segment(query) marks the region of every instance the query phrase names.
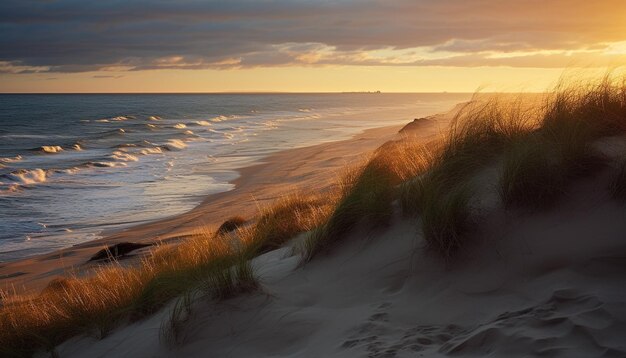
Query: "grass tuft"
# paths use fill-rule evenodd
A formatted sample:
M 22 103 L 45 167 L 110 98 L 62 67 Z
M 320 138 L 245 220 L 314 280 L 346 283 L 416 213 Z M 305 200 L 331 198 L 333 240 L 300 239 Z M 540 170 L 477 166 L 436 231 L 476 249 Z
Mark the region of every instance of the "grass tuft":
M 546 207 L 553 203 L 564 191 L 565 175 L 563 166 L 559 164 L 554 152 L 545 141 L 527 139 L 511 146 L 506 152 L 503 161 L 498 190 L 503 203 L 507 208 L 517 206 L 521 207 L 536 208 Z
M 471 190 L 466 186 L 460 186 L 450 192 L 444 193 L 428 191 L 424 191 L 421 198 L 420 213 L 424 238 L 429 249 L 432 250 L 445 259 L 449 259 L 461 248 L 466 245 L 467 237 L 473 225 L 470 206 Z

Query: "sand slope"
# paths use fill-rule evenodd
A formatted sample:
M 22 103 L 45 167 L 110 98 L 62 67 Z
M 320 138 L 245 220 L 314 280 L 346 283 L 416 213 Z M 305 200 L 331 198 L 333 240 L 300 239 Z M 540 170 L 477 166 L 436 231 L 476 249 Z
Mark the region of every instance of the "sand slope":
M 254 266 L 262 284 L 262 291 L 248 294 L 217 304 L 199 298 L 193 306 L 191 316 L 182 326 L 182 341 L 177 344 L 168 344 L 160 338 L 161 325 L 168 315 L 168 308 L 151 318 L 121 329 L 102 340 L 79 338 L 65 343 L 57 350 L 61 357 L 178 357 L 182 356 L 243 357 L 357 357 L 474 356 L 501 356 L 626 357 L 626 207 L 610 200 L 605 192 L 611 167 L 592 177 L 576 181 L 558 207 L 545 212 L 529 213 L 504 212 L 497 200 L 494 185 L 498 170 L 492 166 L 475 177 L 478 195 L 473 205 L 481 217 L 473 244 L 452 264 L 447 265 L 424 251 L 419 222 L 396 215 L 392 226 L 379 232 L 355 232 L 331 252 L 302 267 L 298 267 L 299 257 L 289 246 L 255 258 Z

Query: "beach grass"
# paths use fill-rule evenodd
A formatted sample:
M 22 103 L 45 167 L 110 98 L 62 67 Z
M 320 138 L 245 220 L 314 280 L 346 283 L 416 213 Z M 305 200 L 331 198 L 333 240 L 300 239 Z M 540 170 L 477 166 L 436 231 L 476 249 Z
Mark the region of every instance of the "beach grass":
M 506 208 L 517 207 L 536 208 L 547 207 L 555 202 L 555 200 L 564 193 L 565 173 L 562 162 L 559 162 L 553 150 L 546 141 L 528 138 L 513 145 L 505 151 L 498 185 L 498 189 L 502 202 Z
M 28 356 L 38 349 L 51 350 L 58 344 L 73 336 L 86 333 L 99 337 L 105 337 L 110 330 L 125 322 L 143 318 L 161 308 L 172 299 L 194 289 L 201 290 L 214 299 L 223 299 L 256 287 L 256 282 L 241 244 L 231 240 L 216 240 L 213 232 L 206 230 L 175 246 L 158 247 L 138 265 L 131 267 L 123 267 L 117 263 L 101 266 L 86 278 L 70 277 L 54 281 L 38 295 L 29 297 L 5 295 L 0 313 L 0 355 L 8 357 Z
M 329 248 L 344 237 L 360 223 L 364 223 L 370 228 L 376 228 L 384 226 L 388 223 L 393 214 L 392 202 L 395 196 L 396 186 L 404 179 L 420 169 L 423 158 L 413 157 L 411 152 L 403 150 L 405 143 L 399 142 L 390 142 L 378 149 L 364 165 L 357 166 L 347 171 L 340 182 L 341 189 L 337 203 L 325 222 L 310 232 L 302 246 L 303 256 L 303 261 L 306 262 L 310 260 L 321 251 Z

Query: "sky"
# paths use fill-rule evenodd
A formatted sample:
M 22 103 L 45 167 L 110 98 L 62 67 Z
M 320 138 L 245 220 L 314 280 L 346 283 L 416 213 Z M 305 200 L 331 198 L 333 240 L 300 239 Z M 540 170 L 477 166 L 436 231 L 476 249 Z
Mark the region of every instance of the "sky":
M 3 0 L 0 4 L 0 92 L 330 92 L 353 91 L 416 92 L 471 92 L 480 87 L 500 91 L 542 91 L 554 84 L 565 71 L 604 69 L 626 64 L 626 0 L 329 0 L 179 0 L 175 1 L 153 0 Z

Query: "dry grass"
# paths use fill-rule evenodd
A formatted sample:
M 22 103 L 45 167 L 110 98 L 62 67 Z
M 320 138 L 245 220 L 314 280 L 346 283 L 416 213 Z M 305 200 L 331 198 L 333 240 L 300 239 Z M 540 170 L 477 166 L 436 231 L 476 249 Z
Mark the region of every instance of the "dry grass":
M 126 268 L 114 263 L 100 268 L 87 278 L 73 277 L 54 281 L 39 295 L 33 297 L 5 296 L 0 311 L 0 357 L 28 356 L 38 349 L 52 350 L 56 345 L 73 336 L 86 333 L 102 338 L 113 328 L 126 321 L 143 317 L 162 307 L 173 298 L 191 289 L 201 288 L 213 298 L 220 299 L 256 287 L 247 259 L 238 243 L 214 239 L 213 233 L 204 232 L 176 246 L 158 248 L 136 267 Z
M 254 226 L 240 229 L 238 234 L 248 245 L 249 251 L 254 255 L 278 248 L 290 239 L 303 232 L 309 231 L 318 226 L 327 219 L 334 204 L 334 196 L 331 192 L 327 197 L 297 194 L 293 194 L 279 199 L 272 205 L 261 209 L 258 220 Z
M 519 142 L 506 149 L 499 181 L 499 193 L 505 207 L 521 207 L 534 208 L 547 207 L 555 202 L 564 192 L 565 176 L 564 168 L 555 155 L 554 151 L 545 140 L 534 140 L 530 137 L 525 140 Z
M 308 261 L 321 251 L 330 247 L 344 237 L 356 226 L 360 223 L 366 223 L 369 228 L 381 227 L 387 224 L 393 213 L 392 202 L 396 195 L 396 186 L 405 180 L 423 171 L 430 159 L 420 145 L 406 138 L 402 140 L 389 142 L 375 151 L 370 160 L 363 165 L 354 167 L 346 172 L 341 181 L 339 198 L 336 205 L 326 221 L 314 229 L 308 236 L 303 245 L 303 261 Z

